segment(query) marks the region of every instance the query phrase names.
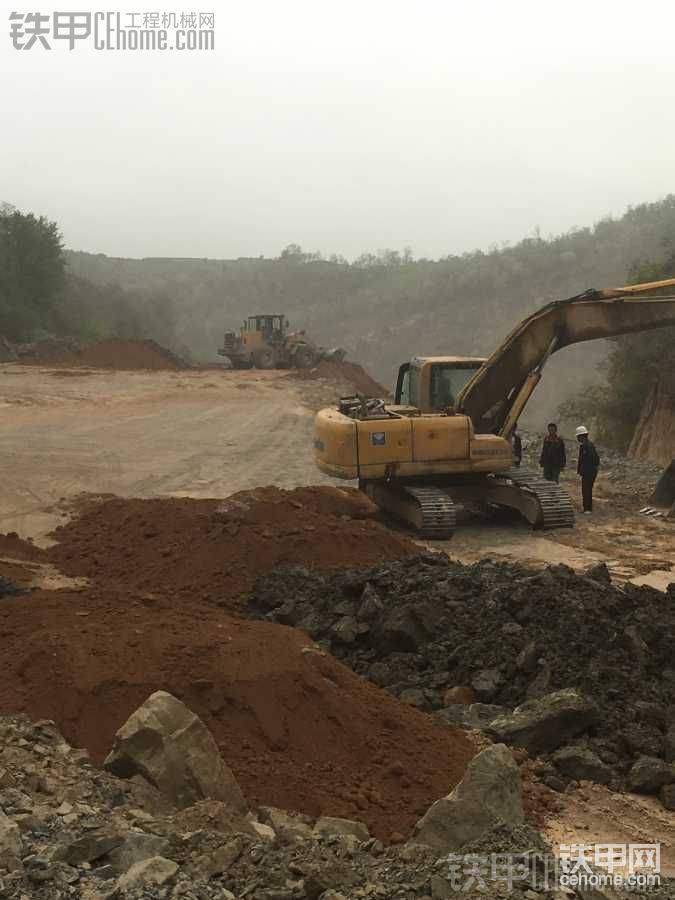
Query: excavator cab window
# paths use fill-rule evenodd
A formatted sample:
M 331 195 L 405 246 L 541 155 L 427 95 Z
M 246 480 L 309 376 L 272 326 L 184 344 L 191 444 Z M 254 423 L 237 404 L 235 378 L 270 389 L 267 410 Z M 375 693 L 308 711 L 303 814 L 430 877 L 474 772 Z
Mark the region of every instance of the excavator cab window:
M 439 363 L 433 365 L 431 371 L 430 394 L 430 405 L 432 409 L 440 411 L 456 405 L 457 398 L 463 389 L 476 372 L 480 366 L 451 363 Z
M 409 405 L 411 401 L 410 398 L 410 363 L 405 363 L 400 366 L 398 374 L 395 396 L 395 402 L 399 405 Z
M 405 363 L 400 366 L 398 376 L 395 395 L 395 401 L 397 405 L 420 407 L 419 396 L 420 368 L 410 363 Z

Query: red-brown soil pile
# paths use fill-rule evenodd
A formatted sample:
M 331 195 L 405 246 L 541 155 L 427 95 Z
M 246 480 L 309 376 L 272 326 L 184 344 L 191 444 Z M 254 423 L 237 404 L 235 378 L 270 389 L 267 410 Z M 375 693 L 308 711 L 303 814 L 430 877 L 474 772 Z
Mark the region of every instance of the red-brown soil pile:
M 8 534 L 0 533 L 0 557 L 16 560 L 31 561 L 43 561 L 46 556 L 45 551 L 29 542 L 20 538 L 16 532 L 9 532 Z
M 468 738 L 386 694 L 316 648 L 303 632 L 271 623 L 234 620 L 222 607 L 235 610 L 257 576 L 287 563 L 320 570 L 365 565 L 417 553 L 418 549 L 408 538 L 391 533 L 376 521 L 374 506 L 357 491 L 315 486 L 286 492 L 273 487 L 237 494 L 225 501 L 180 499 L 130 500 L 103 497 L 84 504 L 80 517 L 55 531 L 59 544 L 43 553 L 66 574 L 88 576 L 90 583 L 84 590 L 40 591 L 0 599 L 0 713 L 25 713 L 32 718 L 52 718 L 71 743 L 88 748 L 98 763 L 110 749 L 115 731 L 153 690 L 169 690 L 204 718 L 252 804 L 270 804 L 315 815 L 326 814 L 363 819 L 383 841 L 397 832 L 407 837 L 419 816 L 460 779 L 475 749 Z M 28 556 L 35 549 L 9 536 L 3 540 Z
M 287 491 L 270 487 L 234 495 L 226 501 L 178 498 L 156 499 L 104 499 L 87 505 L 79 518 L 57 529 L 55 536 L 59 543 L 49 551 L 50 558 L 65 575 L 88 577 L 99 586 L 118 587 L 128 592 L 147 593 L 186 602 L 205 599 L 236 611 L 238 598 L 248 593 L 257 577 L 281 565 L 297 565 L 325 571 L 336 568 L 365 566 L 418 553 L 420 549 L 407 537 L 393 533 L 374 519 L 375 507 L 358 490 L 327 487 L 309 487 Z
M 118 370 L 178 370 L 188 368 L 187 363 L 169 350 L 151 340 L 138 340 L 111 338 L 90 344 L 79 350 L 64 352 L 55 352 L 48 347 L 42 350 L 38 344 L 33 354 L 22 357 L 21 362 L 62 366 L 80 366 Z
M 46 555 L 45 551 L 22 539 L 14 531 L 6 534 L 0 533 L 0 577 L 8 580 L 19 588 L 25 588 L 31 585 L 35 576 L 36 564 L 46 560 Z
M 153 690 L 164 688 L 180 698 L 205 719 L 252 804 L 265 803 L 309 813 L 354 817 L 364 820 L 376 835 L 387 841 L 395 831 L 407 836 L 417 818 L 459 780 L 475 749 L 466 736 L 405 705 L 315 649 L 304 633 L 269 623 L 233 620 L 214 606 L 195 602 L 178 606 L 166 600 L 136 600 L 120 593 L 93 592 L 45 592 L 0 600 L 0 641 L 3 677 L 0 681 L 0 712 L 52 718 L 71 743 L 89 748 L 98 763 L 109 750 L 115 731 Z M 134 564 L 130 559 L 127 571 L 133 576 Z
M 304 379 L 324 379 L 334 382 L 341 383 L 348 382 L 355 392 L 371 397 L 389 397 L 389 391 L 371 377 L 363 367 L 356 363 L 345 361 L 339 362 L 332 360 L 322 360 L 316 368 L 294 371 L 292 376 Z

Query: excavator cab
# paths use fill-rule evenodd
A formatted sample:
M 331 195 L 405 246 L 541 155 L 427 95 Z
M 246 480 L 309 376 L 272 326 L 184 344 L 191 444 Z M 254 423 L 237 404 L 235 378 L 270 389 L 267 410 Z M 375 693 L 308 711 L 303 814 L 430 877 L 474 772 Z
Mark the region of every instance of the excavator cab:
M 414 357 L 409 363 L 405 363 L 399 368 L 395 396 L 396 406 L 414 408 L 424 413 L 454 412 L 457 405 L 457 398 L 481 367 L 486 360 L 479 358 L 445 357 Z

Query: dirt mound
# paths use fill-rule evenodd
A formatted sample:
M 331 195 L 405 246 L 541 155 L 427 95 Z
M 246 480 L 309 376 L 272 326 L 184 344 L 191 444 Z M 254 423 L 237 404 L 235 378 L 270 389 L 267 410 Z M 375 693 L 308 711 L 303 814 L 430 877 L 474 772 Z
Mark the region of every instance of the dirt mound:
M 23 589 L 28 588 L 33 583 L 35 576 L 36 564 L 46 561 L 46 555 L 45 551 L 22 539 L 14 531 L 6 534 L 0 533 L 0 597 L 12 592 L 11 585 Z
M 487 561 L 465 567 L 436 554 L 385 564 L 374 569 L 323 576 L 317 573 L 277 571 L 258 582 L 251 609 L 275 621 L 301 628 L 356 671 L 423 709 L 436 711 L 446 706 L 445 691 L 452 686 L 472 686 L 479 701 L 509 708 L 563 688 L 576 688 L 592 699 L 601 711 L 600 721 L 583 745 L 598 755 L 620 788 L 628 769 L 642 754 L 663 759 L 675 737 L 675 669 L 672 650 L 675 639 L 675 584 L 665 594 L 647 587 L 613 587 L 603 566 L 590 575 L 580 575 L 562 564 L 536 572 L 517 566 Z M 369 628 L 358 627 L 365 620 Z
M 189 368 L 187 363 L 171 351 L 151 340 L 139 340 L 111 338 L 87 345 L 80 349 L 56 352 L 51 346 L 42 349 L 38 343 L 29 355 L 22 356 L 21 361 L 33 364 L 46 364 L 60 366 L 82 366 L 118 370 L 178 370 Z
M 370 376 L 363 367 L 355 363 L 346 361 L 322 360 L 316 368 L 305 370 L 297 370 L 293 372 L 291 377 L 306 379 L 324 379 L 332 382 L 349 384 L 355 392 L 372 397 L 389 397 L 389 391 Z
M 31 561 L 40 561 L 44 560 L 46 556 L 45 551 L 28 541 L 21 539 L 16 532 L 11 532 L 4 534 L 0 532 L 0 557 L 16 560 Z
M 416 553 L 419 548 L 407 537 L 395 534 L 373 519 L 376 510 L 361 492 L 321 486 L 287 491 L 270 487 L 234 495 L 226 501 L 178 498 L 160 499 L 106 499 L 88 504 L 80 517 L 54 532 L 59 543 L 49 551 L 50 558 L 64 574 L 88 577 L 101 586 L 115 586 L 130 592 L 150 593 L 182 601 L 205 600 L 236 610 L 237 599 L 249 593 L 257 577 L 281 565 L 299 565 L 324 571 L 340 567 L 367 565 Z
M 270 804 L 315 815 L 324 814 L 361 818 L 380 838 L 388 839 L 393 832 L 408 834 L 420 813 L 458 781 L 475 749 L 465 736 L 395 700 L 314 647 L 302 632 L 267 623 L 232 620 L 214 606 L 195 602 L 178 607 L 161 599 L 137 601 L 116 593 L 36 593 L 20 598 L 6 597 L 0 604 L 0 629 L 3 651 L 3 677 L 0 681 L 0 709 L 4 714 L 25 713 L 34 718 L 53 718 L 70 743 L 88 748 L 98 763 L 110 748 L 115 730 L 155 689 L 165 689 L 177 696 L 206 721 L 251 803 Z

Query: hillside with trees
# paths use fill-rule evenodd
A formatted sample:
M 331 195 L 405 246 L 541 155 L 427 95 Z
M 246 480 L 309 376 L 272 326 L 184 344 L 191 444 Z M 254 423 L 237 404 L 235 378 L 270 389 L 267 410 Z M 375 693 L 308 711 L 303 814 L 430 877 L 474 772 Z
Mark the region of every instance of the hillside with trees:
M 351 262 L 334 256 L 327 259 L 291 244 L 276 257 L 229 260 L 185 259 L 123 259 L 80 253 L 67 253 L 69 271 L 100 286 L 113 287 L 147 298 L 138 313 L 145 328 L 158 328 L 158 304 L 164 299 L 167 314 L 163 332 L 150 335 L 199 360 L 213 360 L 224 328 L 235 328 L 246 315 L 260 311 L 282 311 L 324 345 L 342 345 L 381 380 L 389 384 L 400 361 L 416 353 L 489 354 L 517 321 L 548 301 L 575 294 L 587 288 L 625 283 L 628 270 L 645 260 L 660 266 L 675 249 L 675 194 L 658 202 L 636 206 L 620 217 L 547 239 L 537 234 L 516 244 L 434 260 L 414 258 L 410 251 L 366 254 Z M 596 344 L 567 349 L 553 359 L 528 411 L 530 421 L 554 415 L 559 403 L 582 386 L 606 352 L 606 344 Z
M 573 295 L 585 289 L 625 283 L 628 273 L 665 272 L 675 252 L 675 194 L 628 210 L 623 216 L 546 239 L 537 233 L 516 244 L 434 260 L 414 258 L 411 251 L 365 254 L 353 261 L 306 252 L 292 243 L 275 258 L 205 259 L 156 258 L 128 259 L 64 250 L 56 224 L 3 207 L 0 222 L 0 334 L 26 341 L 43 332 L 87 337 L 150 337 L 197 362 L 215 361 L 223 330 L 236 328 L 244 317 L 255 312 L 282 312 L 323 345 L 341 345 L 380 380 L 390 384 L 399 362 L 417 353 L 489 354 L 519 320 L 550 300 Z M 601 426 L 616 445 L 626 445 L 628 431 L 640 413 L 633 408 L 645 387 L 631 368 L 636 352 L 649 352 L 654 338 L 636 338 L 637 344 L 615 343 L 606 363 L 611 381 L 627 385 L 621 399 L 601 387 L 606 373 L 595 368 L 607 356 L 607 342 L 570 348 L 553 358 L 527 414 L 532 425 L 555 415 L 559 403 L 582 388 L 592 404 L 622 423 L 621 435 Z M 585 389 L 591 372 L 590 392 Z

